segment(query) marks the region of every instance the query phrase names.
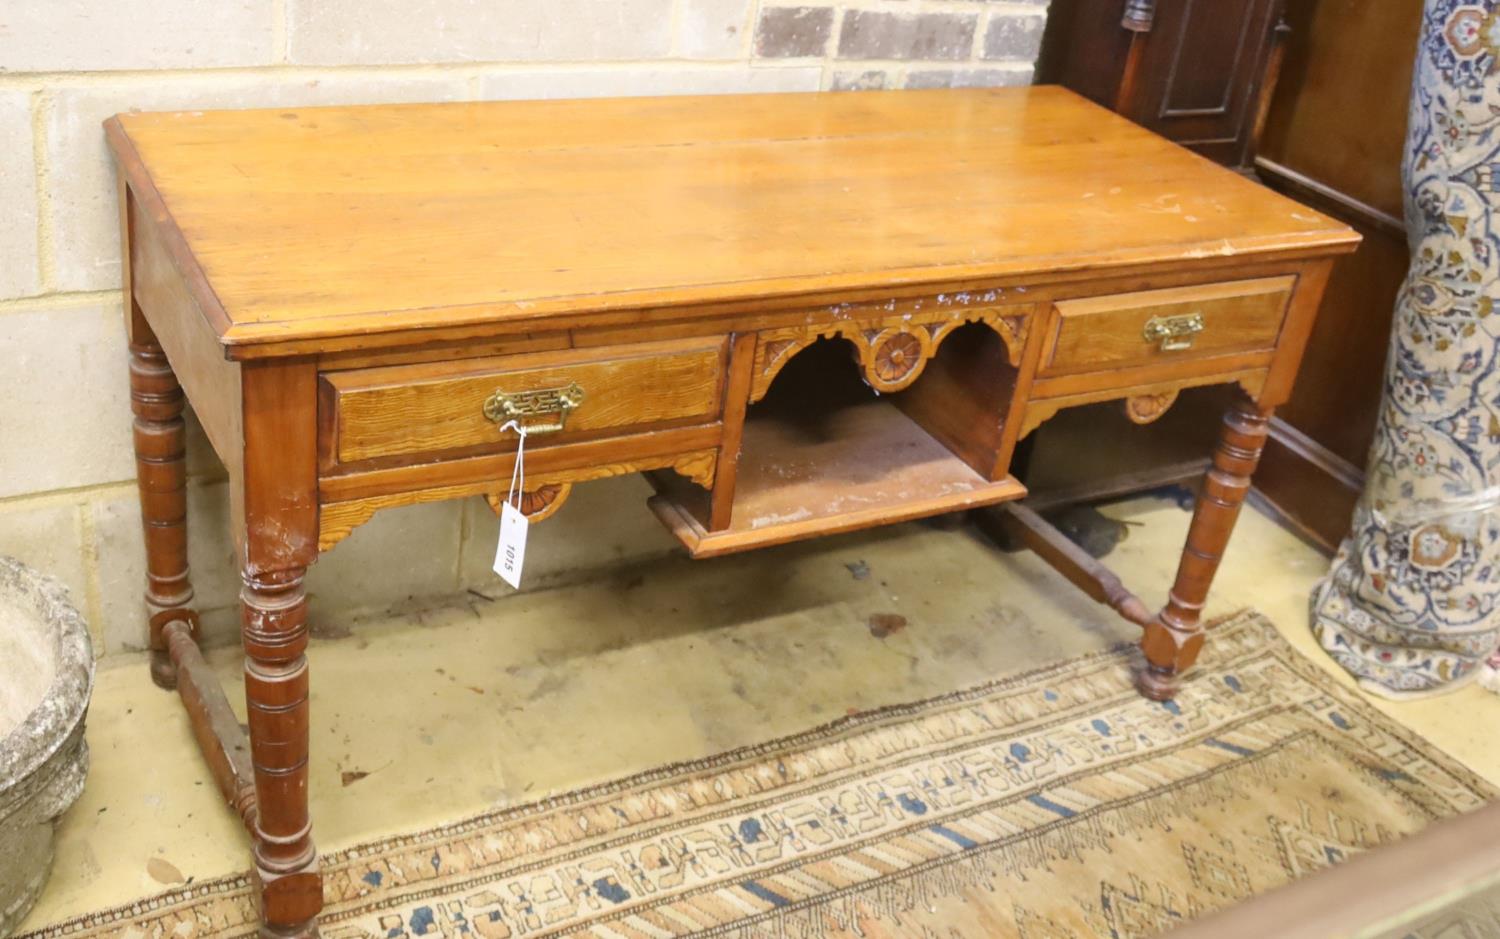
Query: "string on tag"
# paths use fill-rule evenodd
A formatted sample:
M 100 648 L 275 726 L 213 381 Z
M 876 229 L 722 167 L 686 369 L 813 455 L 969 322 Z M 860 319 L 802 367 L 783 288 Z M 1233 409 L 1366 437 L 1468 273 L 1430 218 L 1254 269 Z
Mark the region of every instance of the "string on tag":
M 521 511 L 525 480 L 524 467 L 524 454 L 526 445 L 527 433 L 526 428 L 514 420 L 510 420 L 499 428 L 501 433 L 510 430 L 515 430 L 519 436 L 518 447 L 514 464 L 512 476 L 506 499 L 506 504 L 513 504 L 517 511 Z
M 501 426 L 500 431 L 515 430 L 520 438 L 516 454 L 509 491 L 504 502 L 500 507 L 500 527 L 494 569 L 511 587 L 519 589 L 524 562 L 528 527 L 528 520 L 521 508 L 525 485 L 524 455 L 527 433 L 524 427 L 512 420 Z

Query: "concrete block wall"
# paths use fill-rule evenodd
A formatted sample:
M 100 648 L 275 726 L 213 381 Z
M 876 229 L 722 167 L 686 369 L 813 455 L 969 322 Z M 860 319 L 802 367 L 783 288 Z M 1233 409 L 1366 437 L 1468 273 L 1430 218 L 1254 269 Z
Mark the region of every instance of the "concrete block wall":
M 650 94 L 768 92 L 1022 84 L 1030 81 L 1048 0 L 211 0 L 8 0 L 0 5 L 0 550 L 62 578 L 92 625 L 99 655 L 138 650 L 146 639 L 141 592 L 144 564 L 135 494 L 121 306 L 116 194 L 99 122 L 118 111 Z M 323 623 L 463 589 L 507 591 L 488 570 L 497 526 L 481 500 L 387 510 L 319 561 L 309 578 L 316 620 Z M 534 588 L 671 550 L 673 544 L 643 506 L 647 488 L 637 477 L 580 485 L 561 514 L 532 532 L 526 581 Z M 236 589 L 224 474 L 190 417 L 191 561 L 210 642 L 234 641 Z

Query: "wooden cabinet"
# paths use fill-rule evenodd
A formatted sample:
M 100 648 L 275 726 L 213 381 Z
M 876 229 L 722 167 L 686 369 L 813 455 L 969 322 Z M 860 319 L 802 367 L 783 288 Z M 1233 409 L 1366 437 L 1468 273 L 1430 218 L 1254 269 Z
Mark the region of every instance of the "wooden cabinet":
M 1253 162 L 1256 130 L 1275 80 L 1285 26 L 1282 18 L 1285 0 L 1053 0 L 1038 79 L 1065 85 L 1155 131 L 1224 165 L 1245 169 Z

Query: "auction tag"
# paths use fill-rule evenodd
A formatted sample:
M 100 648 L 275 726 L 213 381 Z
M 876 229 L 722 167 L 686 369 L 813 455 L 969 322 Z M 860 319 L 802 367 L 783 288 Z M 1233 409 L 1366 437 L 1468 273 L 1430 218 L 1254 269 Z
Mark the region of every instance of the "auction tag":
M 525 515 L 509 501 L 502 506 L 499 539 L 493 570 L 513 588 L 519 589 L 525 553 L 529 522 Z
M 527 433 L 525 427 L 513 420 L 500 427 L 501 433 L 513 429 L 519 436 L 517 451 L 510 486 L 501 510 L 499 538 L 493 569 L 506 582 L 515 589 L 519 589 L 524 560 L 529 521 L 519 508 L 524 493 L 525 481 L 524 459 Z

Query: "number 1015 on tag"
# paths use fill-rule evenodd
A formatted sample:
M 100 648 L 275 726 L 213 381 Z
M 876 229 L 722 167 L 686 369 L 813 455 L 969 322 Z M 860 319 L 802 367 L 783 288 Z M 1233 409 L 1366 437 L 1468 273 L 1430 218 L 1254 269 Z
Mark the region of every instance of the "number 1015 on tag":
M 525 553 L 529 522 L 525 515 L 508 501 L 503 506 L 501 512 L 499 540 L 494 565 L 495 572 L 512 587 L 519 589 Z

